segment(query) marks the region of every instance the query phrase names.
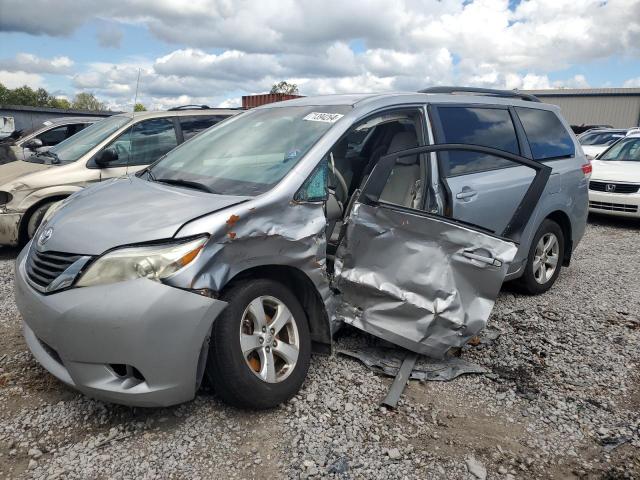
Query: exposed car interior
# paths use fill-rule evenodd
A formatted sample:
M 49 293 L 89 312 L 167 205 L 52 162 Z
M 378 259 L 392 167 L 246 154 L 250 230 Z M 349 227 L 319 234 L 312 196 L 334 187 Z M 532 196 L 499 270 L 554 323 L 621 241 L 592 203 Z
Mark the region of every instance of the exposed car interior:
M 334 146 L 328 154 L 330 198 L 327 203 L 327 219 L 328 257 L 331 262 L 341 238 L 343 219 L 352 206 L 357 193 L 364 185 L 379 159 L 388 154 L 413 148 L 423 144 L 420 113 L 408 110 L 378 115 L 359 124 L 344 135 Z M 421 187 L 423 176 L 418 154 L 399 159 L 388 179 L 380 199 L 383 202 L 411 208 L 419 208 L 422 202 Z

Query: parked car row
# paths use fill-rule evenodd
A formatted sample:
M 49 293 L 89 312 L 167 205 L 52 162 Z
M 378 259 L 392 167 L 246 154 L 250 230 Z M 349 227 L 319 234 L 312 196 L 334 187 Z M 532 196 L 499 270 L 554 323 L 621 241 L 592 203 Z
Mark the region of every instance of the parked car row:
M 95 122 L 74 123 L 73 118 L 50 124 L 59 126 L 43 133 L 39 130 L 26 134 L 16 143 L 15 148 L 31 148 L 29 142 L 36 142 L 38 147 L 61 128 L 82 130 L 50 148 L 40 149 L 23 159 L 0 166 L 0 245 L 16 245 L 31 238 L 51 205 L 93 183 L 133 173 L 151 164 L 178 145 L 201 131 L 239 111 L 224 109 L 189 109 L 160 112 L 147 112 L 114 115 Z
M 530 294 L 548 291 L 568 263 L 585 230 L 590 165 L 558 108 L 516 92 L 440 87 L 419 92 L 308 97 L 259 107 L 234 116 L 237 111 L 187 111 L 118 115 L 99 122 L 45 152 L 3 167 L 3 244 L 34 235 L 18 257 L 16 267 L 16 301 L 23 318 L 26 342 L 37 360 L 58 379 L 91 396 L 128 405 L 171 405 L 192 399 L 206 374 L 223 401 L 242 407 L 267 408 L 288 400 L 298 391 L 308 371 L 311 351 L 330 351 L 332 334 L 343 322 L 418 353 L 441 357 L 452 347 L 460 347 L 485 326 L 503 281 L 515 280 Z M 210 114 L 229 118 L 184 142 Z M 61 199 L 40 223 L 46 204 Z

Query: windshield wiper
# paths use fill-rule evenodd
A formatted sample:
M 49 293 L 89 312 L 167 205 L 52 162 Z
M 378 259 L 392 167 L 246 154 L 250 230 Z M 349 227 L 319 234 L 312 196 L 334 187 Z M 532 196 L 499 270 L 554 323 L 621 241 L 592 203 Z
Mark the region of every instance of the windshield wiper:
M 156 182 L 169 184 L 170 185 L 183 186 L 203 191 L 210 193 L 218 193 L 206 185 L 197 182 L 181 179 L 165 179 L 161 178 L 159 179 L 155 179 Z

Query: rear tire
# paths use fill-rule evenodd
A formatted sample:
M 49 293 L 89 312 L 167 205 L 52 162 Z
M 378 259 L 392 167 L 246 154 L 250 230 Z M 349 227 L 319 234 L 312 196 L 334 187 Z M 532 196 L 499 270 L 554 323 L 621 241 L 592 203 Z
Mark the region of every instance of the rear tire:
M 563 263 L 565 242 L 564 235 L 561 227 L 555 222 L 549 219 L 545 219 L 540 226 L 532 242 L 525 269 L 523 275 L 517 282 L 518 286 L 526 293 L 533 295 L 541 294 L 549 290 L 558 278 Z
M 266 279 L 255 279 L 236 284 L 223 293 L 221 299 L 228 302 L 228 306 L 214 322 L 213 326 L 206 372 L 216 394 L 226 403 L 236 407 L 256 409 L 272 408 L 292 398 L 299 390 L 306 377 L 310 363 L 311 343 L 306 314 L 297 299 L 289 289 L 280 283 Z

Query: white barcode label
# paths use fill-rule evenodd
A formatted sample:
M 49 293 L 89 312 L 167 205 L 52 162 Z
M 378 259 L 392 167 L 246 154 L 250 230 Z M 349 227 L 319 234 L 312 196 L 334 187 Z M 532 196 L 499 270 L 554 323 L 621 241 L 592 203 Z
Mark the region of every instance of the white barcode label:
M 312 121 L 330 123 L 334 123 L 345 115 L 342 114 L 334 113 L 313 112 L 304 117 L 304 120 L 308 121 Z

